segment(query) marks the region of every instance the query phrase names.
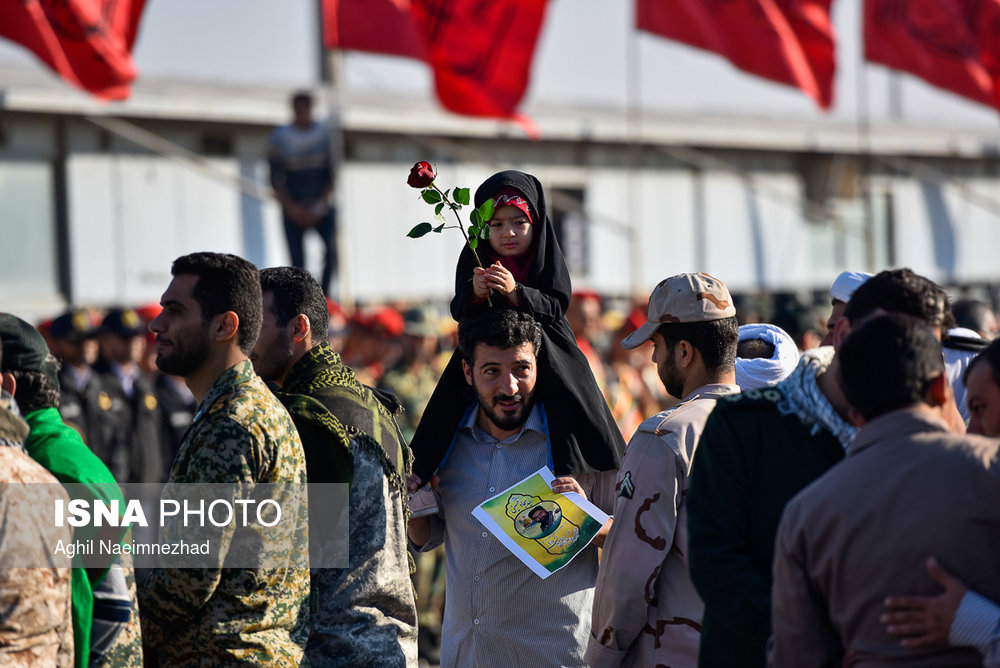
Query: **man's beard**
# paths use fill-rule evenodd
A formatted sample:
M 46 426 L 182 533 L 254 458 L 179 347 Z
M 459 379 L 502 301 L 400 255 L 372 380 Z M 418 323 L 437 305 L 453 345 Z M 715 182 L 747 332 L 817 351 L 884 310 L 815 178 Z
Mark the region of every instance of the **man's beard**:
M 505 431 L 511 431 L 523 426 L 527 419 L 533 406 L 534 392 L 530 393 L 526 396 L 520 393 L 514 395 L 498 394 L 491 397 L 485 397 L 477 389 L 476 394 L 480 405 L 486 415 L 495 426 Z M 502 401 L 507 401 L 513 399 L 521 402 L 518 410 L 513 413 L 507 412 L 499 408 L 498 403 Z
M 184 377 L 189 375 L 202 366 L 209 356 L 209 338 L 207 329 L 199 331 L 200 336 L 194 336 L 170 339 L 171 350 L 169 354 L 158 353 L 155 361 L 158 368 L 165 374 Z M 158 340 L 162 337 L 158 336 Z
M 672 355 L 668 354 L 666 362 L 658 367 L 658 375 L 666 390 L 669 395 L 678 399 L 682 399 L 684 390 L 684 380 L 677 372 L 676 368 L 672 362 Z
M 294 353 L 289 335 L 284 330 L 278 333 L 277 341 L 271 347 L 258 355 L 256 349 L 250 356 L 257 375 L 266 382 L 278 382 L 284 377 L 293 363 Z

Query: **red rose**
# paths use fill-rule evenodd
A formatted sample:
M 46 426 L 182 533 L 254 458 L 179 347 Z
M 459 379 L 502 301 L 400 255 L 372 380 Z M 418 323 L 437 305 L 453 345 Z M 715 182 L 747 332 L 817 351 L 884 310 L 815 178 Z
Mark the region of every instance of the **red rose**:
M 423 161 L 416 163 L 411 170 L 406 183 L 413 188 L 426 188 L 432 183 L 435 177 L 434 169 L 430 163 Z

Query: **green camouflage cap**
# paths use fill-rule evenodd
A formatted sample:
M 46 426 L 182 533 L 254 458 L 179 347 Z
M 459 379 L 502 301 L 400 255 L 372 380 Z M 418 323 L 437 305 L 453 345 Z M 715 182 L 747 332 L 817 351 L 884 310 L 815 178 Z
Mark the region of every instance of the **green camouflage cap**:
M 32 325 L 20 318 L 8 313 L 0 313 L 0 341 L 2 345 L 0 361 L 0 370 L 7 371 L 17 370 L 32 371 L 43 371 L 46 358 L 49 352 L 48 348 L 42 336 Z
M 438 335 L 438 329 L 437 318 L 431 309 L 426 307 L 413 307 L 403 313 L 404 327 L 404 334 L 421 337 L 433 337 Z
M 43 337 L 31 324 L 16 316 L 6 313 L 0 313 L 0 371 L 23 371 L 40 372 L 46 376 L 54 388 L 59 389 L 58 372 L 58 364 L 54 358 L 49 358 L 49 349 Z
M 647 316 L 647 322 L 622 341 L 622 346 L 627 349 L 635 348 L 651 338 L 662 323 L 685 323 L 713 321 L 735 316 L 736 312 L 728 289 L 721 281 L 705 273 L 685 273 L 668 278 L 660 282 L 653 291 L 649 301 Z

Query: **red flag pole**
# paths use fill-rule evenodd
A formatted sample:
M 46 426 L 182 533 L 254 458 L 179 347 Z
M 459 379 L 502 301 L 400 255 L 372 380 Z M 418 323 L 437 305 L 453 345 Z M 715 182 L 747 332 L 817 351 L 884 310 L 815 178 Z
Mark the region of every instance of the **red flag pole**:
M 873 166 L 870 99 L 868 93 L 868 68 L 865 51 L 867 41 L 866 0 L 862 0 L 858 3 L 859 11 L 858 17 L 862 42 L 862 48 L 858 51 L 859 57 L 856 74 L 858 141 L 860 157 L 859 189 L 862 199 L 865 220 L 864 231 L 866 269 L 871 272 L 877 271 L 874 246 L 874 205 L 872 200 L 871 171 Z M 845 227 L 841 224 L 841 234 Z
M 636 20 L 626 23 L 626 134 L 628 149 L 628 190 L 627 213 L 629 222 L 627 239 L 630 269 L 630 281 L 633 294 L 641 294 L 644 289 L 644 275 L 641 249 L 636 228 L 636 221 L 640 219 L 637 209 L 640 196 L 639 187 L 640 178 L 637 172 L 641 165 L 641 92 L 638 50 L 638 29 Z M 635 3 L 626 3 L 635 12 Z
M 350 279 L 351 273 L 350 254 L 343 252 L 347 242 L 342 215 L 342 169 L 346 162 L 344 133 L 342 120 L 343 112 L 343 51 L 339 48 L 326 48 L 330 41 L 325 31 L 338 24 L 336 20 L 327 20 L 324 11 L 336 14 L 339 10 L 338 2 L 334 0 L 315 0 L 316 13 L 319 74 L 327 106 L 333 190 L 332 196 L 335 219 L 334 233 L 336 237 L 337 259 L 337 269 L 332 297 L 342 304 L 353 306 L 354 300 Z

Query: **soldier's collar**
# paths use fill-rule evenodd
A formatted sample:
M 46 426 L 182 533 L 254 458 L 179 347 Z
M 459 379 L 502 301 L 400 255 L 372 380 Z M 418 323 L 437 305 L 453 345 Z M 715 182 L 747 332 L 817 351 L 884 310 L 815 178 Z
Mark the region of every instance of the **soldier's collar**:
M 230 388 L 235 384 L 249 380 L 255 376 L 251 361 L 246 359 L 229 368 L 219 376 L 209 389 L 199 406 L 192 420 L 193 423 L 198 421 L 212 404 L 220 397 L 230 392 Z

